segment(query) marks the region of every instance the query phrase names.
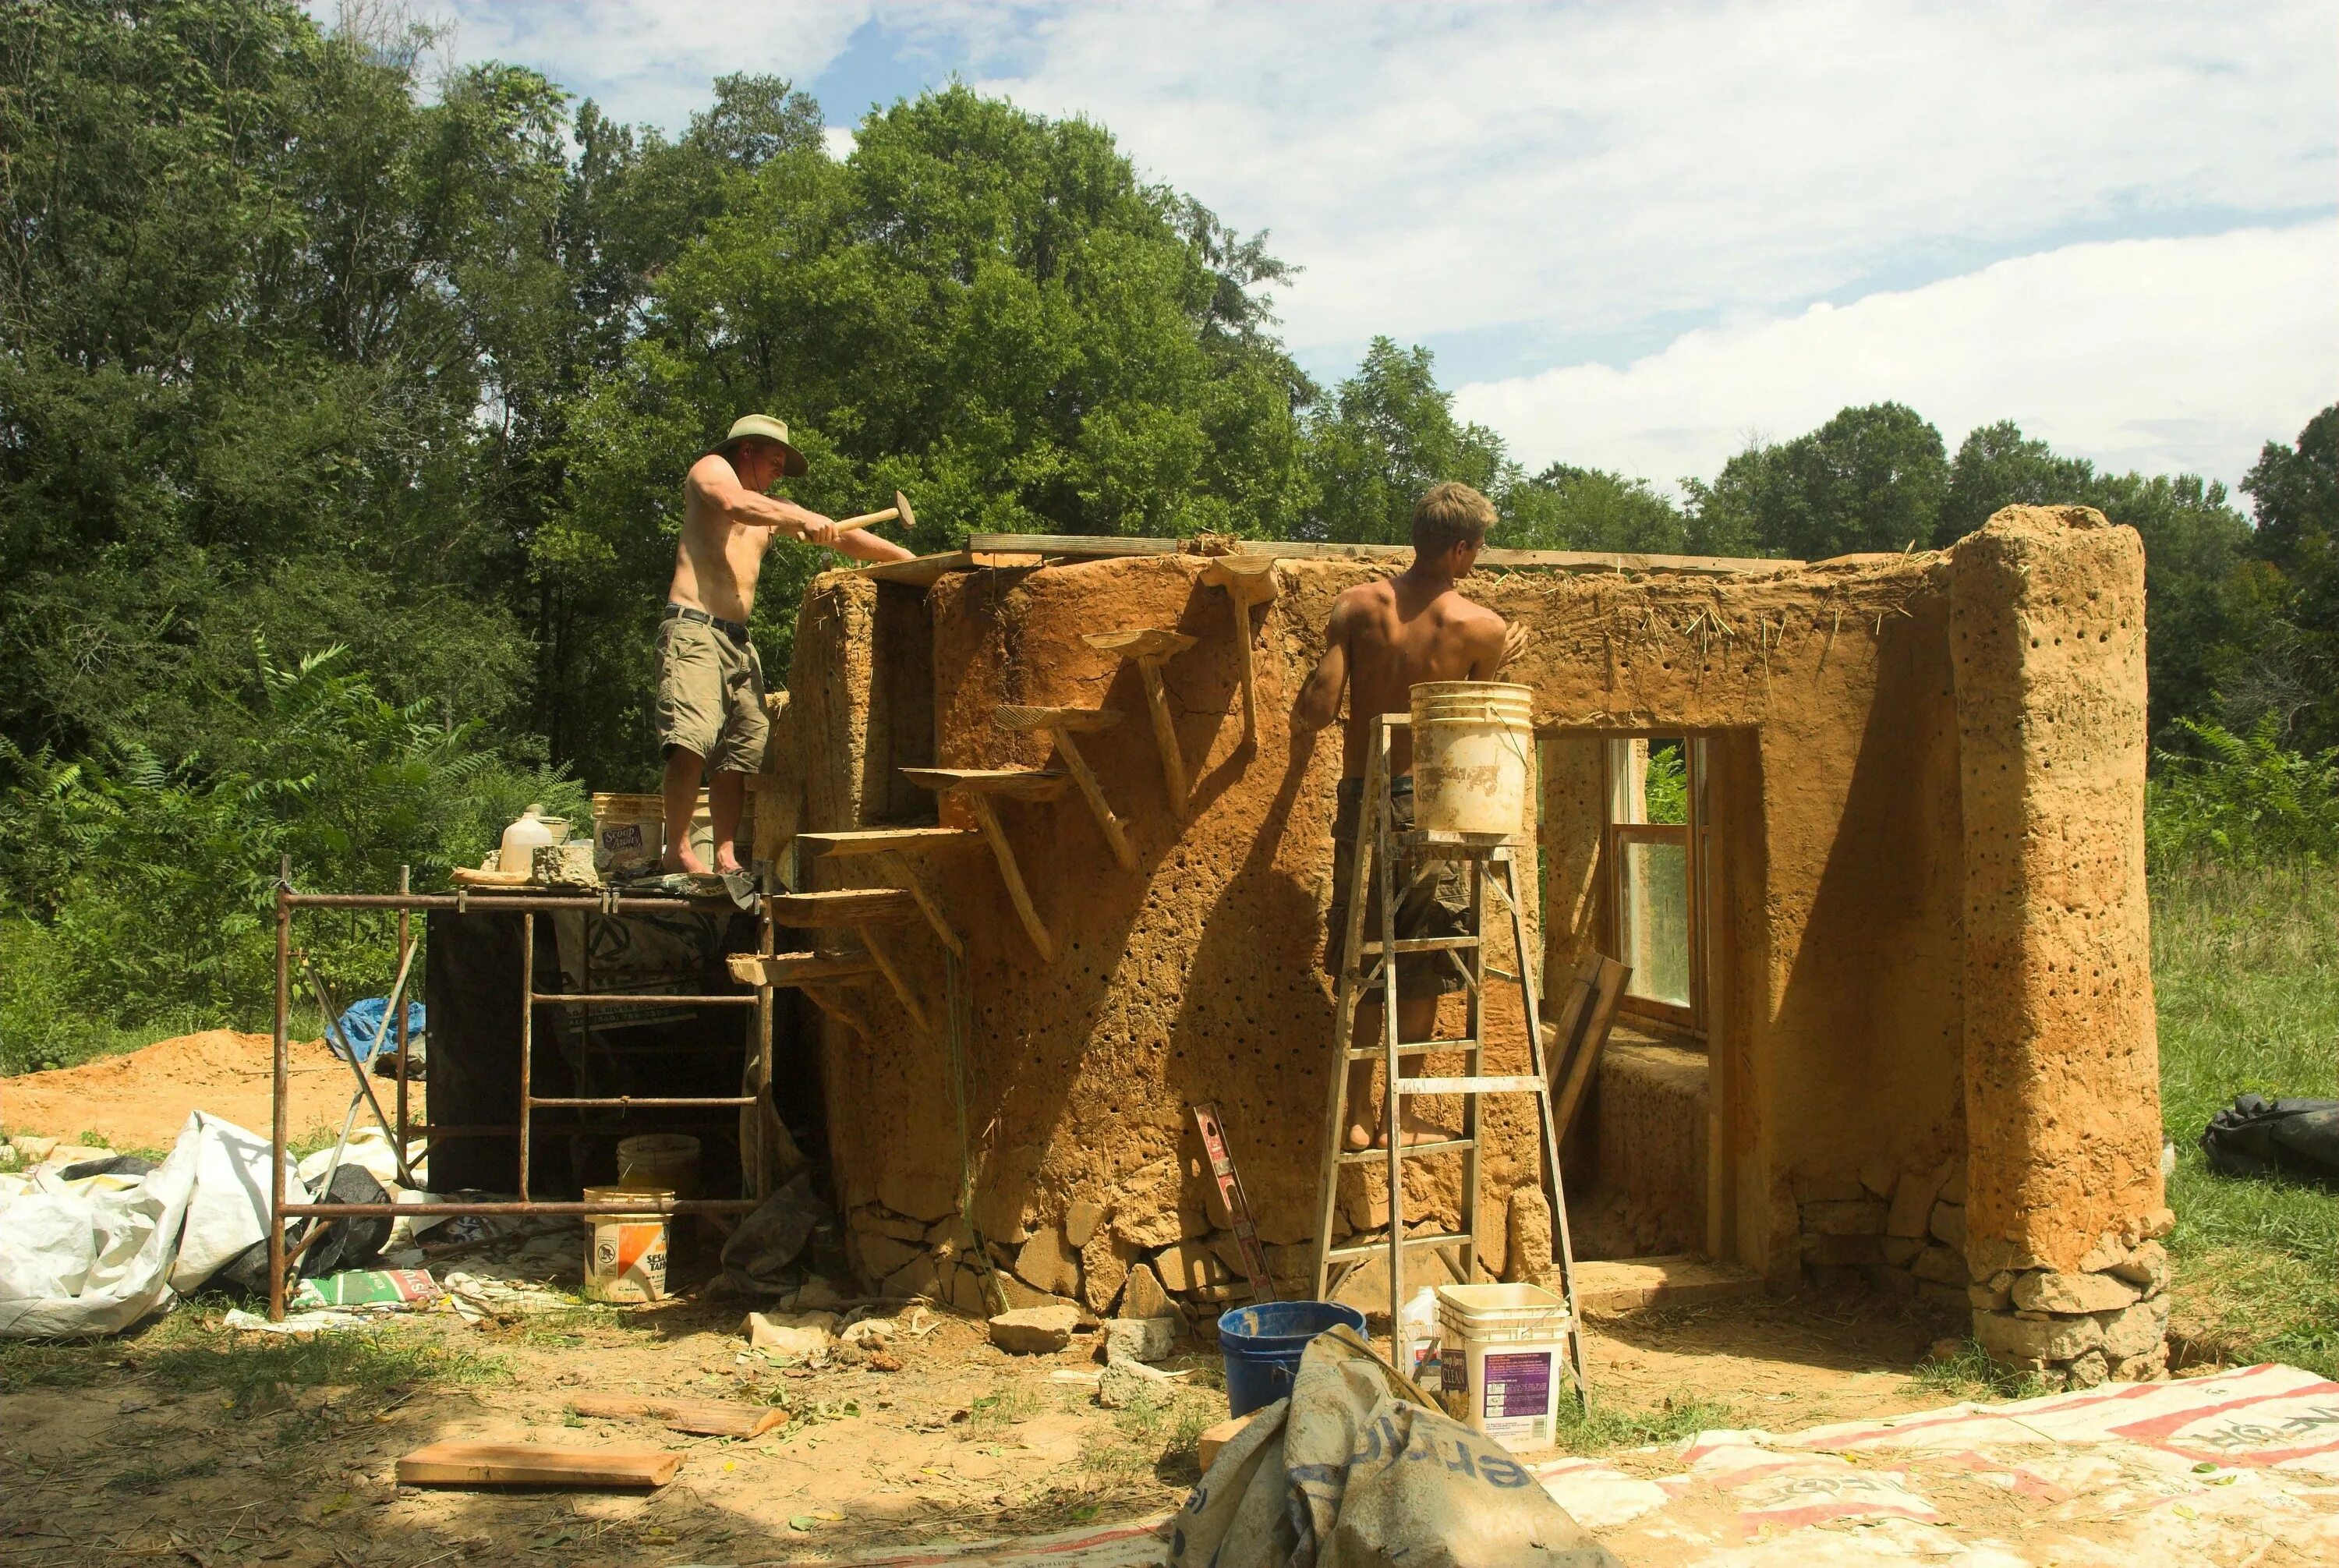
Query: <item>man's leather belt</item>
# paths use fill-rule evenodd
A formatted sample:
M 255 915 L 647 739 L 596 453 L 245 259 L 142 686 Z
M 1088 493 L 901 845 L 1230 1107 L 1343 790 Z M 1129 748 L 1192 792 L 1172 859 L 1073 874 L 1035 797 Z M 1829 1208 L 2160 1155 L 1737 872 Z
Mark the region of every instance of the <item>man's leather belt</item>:
M 707 625 L 723 633 L 737 645 L 748 642 L 748 627 L 743 624 L 716 617 L 703 610 L 669 602 L 666 606 L 664 618 L 687 620 Z

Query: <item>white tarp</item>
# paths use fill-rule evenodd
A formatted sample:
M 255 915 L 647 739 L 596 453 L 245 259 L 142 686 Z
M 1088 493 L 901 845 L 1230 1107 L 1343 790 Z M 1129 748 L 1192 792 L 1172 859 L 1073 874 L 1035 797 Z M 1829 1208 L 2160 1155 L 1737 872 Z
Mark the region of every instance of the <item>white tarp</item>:
M 65 1183 L 55 1169 L 36 1170 L 24 1190 L 0 1195 L 0 1337 L 37 1338 L 119 1333 L 202 1284 L 216 1269 L 266 1235 L 270 1178 L 269 1140 L 202 1111 L 192 1112 L 165 1162 L 128 1188 L 106 1178 Z M 288 1174 L 288 1197 L 305 1200 L 308 1189 Z

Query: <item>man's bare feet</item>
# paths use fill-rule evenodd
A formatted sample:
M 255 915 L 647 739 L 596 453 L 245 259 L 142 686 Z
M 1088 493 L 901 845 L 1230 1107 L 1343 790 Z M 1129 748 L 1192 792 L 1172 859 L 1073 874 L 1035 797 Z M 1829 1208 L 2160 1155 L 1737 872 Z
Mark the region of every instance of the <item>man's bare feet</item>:
M 683 873 L 700 875 L 711 874 L 707 864 L 686 845 L 677 849 L 669 849 L 662 857 L 662 868 L 668 873 Z
M 728 875 L 740 873 L 745 869 L 739 861 L 734 847 L 726 843 L 716 854 L 714 870 L 716 875 Z

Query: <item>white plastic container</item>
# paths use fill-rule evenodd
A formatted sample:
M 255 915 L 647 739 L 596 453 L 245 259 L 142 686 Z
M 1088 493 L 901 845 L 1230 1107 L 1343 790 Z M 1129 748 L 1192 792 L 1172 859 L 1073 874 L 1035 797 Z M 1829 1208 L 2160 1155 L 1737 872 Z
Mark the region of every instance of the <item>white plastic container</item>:
M 1530 687 L 1495 682 L 1441 682 L 1416 684 L 1410 691 L 1416 828 L 1437 832 L 1516 834 L 1525 831 L 1534 747 Z
M 1525 1284 L 1445 1286 L 1437 1291 L 1441 1338 L 1441 1394 L 1448 1414 L 1515 1452 L 1548 1447 L 1554 1442 L 1554 1420 L 1568 1370 L 1564 1343 L 1570 1317 L 1563 1299 L 1551 1292 Z
M 529 804 L 520 817 L 503 830 L 498 856 L 498 869 L 507 873 L 528 874 L 533 869 L 533 853 L 536 848 L 558 843 L 565 833 L 565 823 L 556 824 L 556 819 L 545 819 L 541 804 Z
M 620 1188 L 639 1190 L 670 1190 L 684 1198 L 696 1198 L 700 1163 L 700 1140 L 696 1137 L 676 1134 L 642 1134 L 621 1139 L 616 1148 Z

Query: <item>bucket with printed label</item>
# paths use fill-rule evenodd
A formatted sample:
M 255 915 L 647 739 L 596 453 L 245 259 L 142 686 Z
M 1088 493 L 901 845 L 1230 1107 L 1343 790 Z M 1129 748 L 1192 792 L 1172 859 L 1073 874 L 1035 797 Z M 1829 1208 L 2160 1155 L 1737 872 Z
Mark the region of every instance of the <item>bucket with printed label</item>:
M 668 1243 L 668 1217 L 654 1208 L 647 1212 L 587 1215 L 587 1238 L 583 1295 L 589 1300 L 615 1303 L 655 1302 L 666 1298 Z M 587 1202 L 670 1202 L 675 1196 L 671 1190 L 647 1191 L 619 1187 L 587 1187 L 583 1192 Z
M 1438 1291 L 1441 1397 L 1448 1414 L 1515 1451 L 1548 1447 L 1554 1442 L 1554 1422 L 1567 1372 L 1566 1347 L 1569 1317 L 1564 1299 L 1537 1287 L 1521 1284 L 1443 1286 Z

